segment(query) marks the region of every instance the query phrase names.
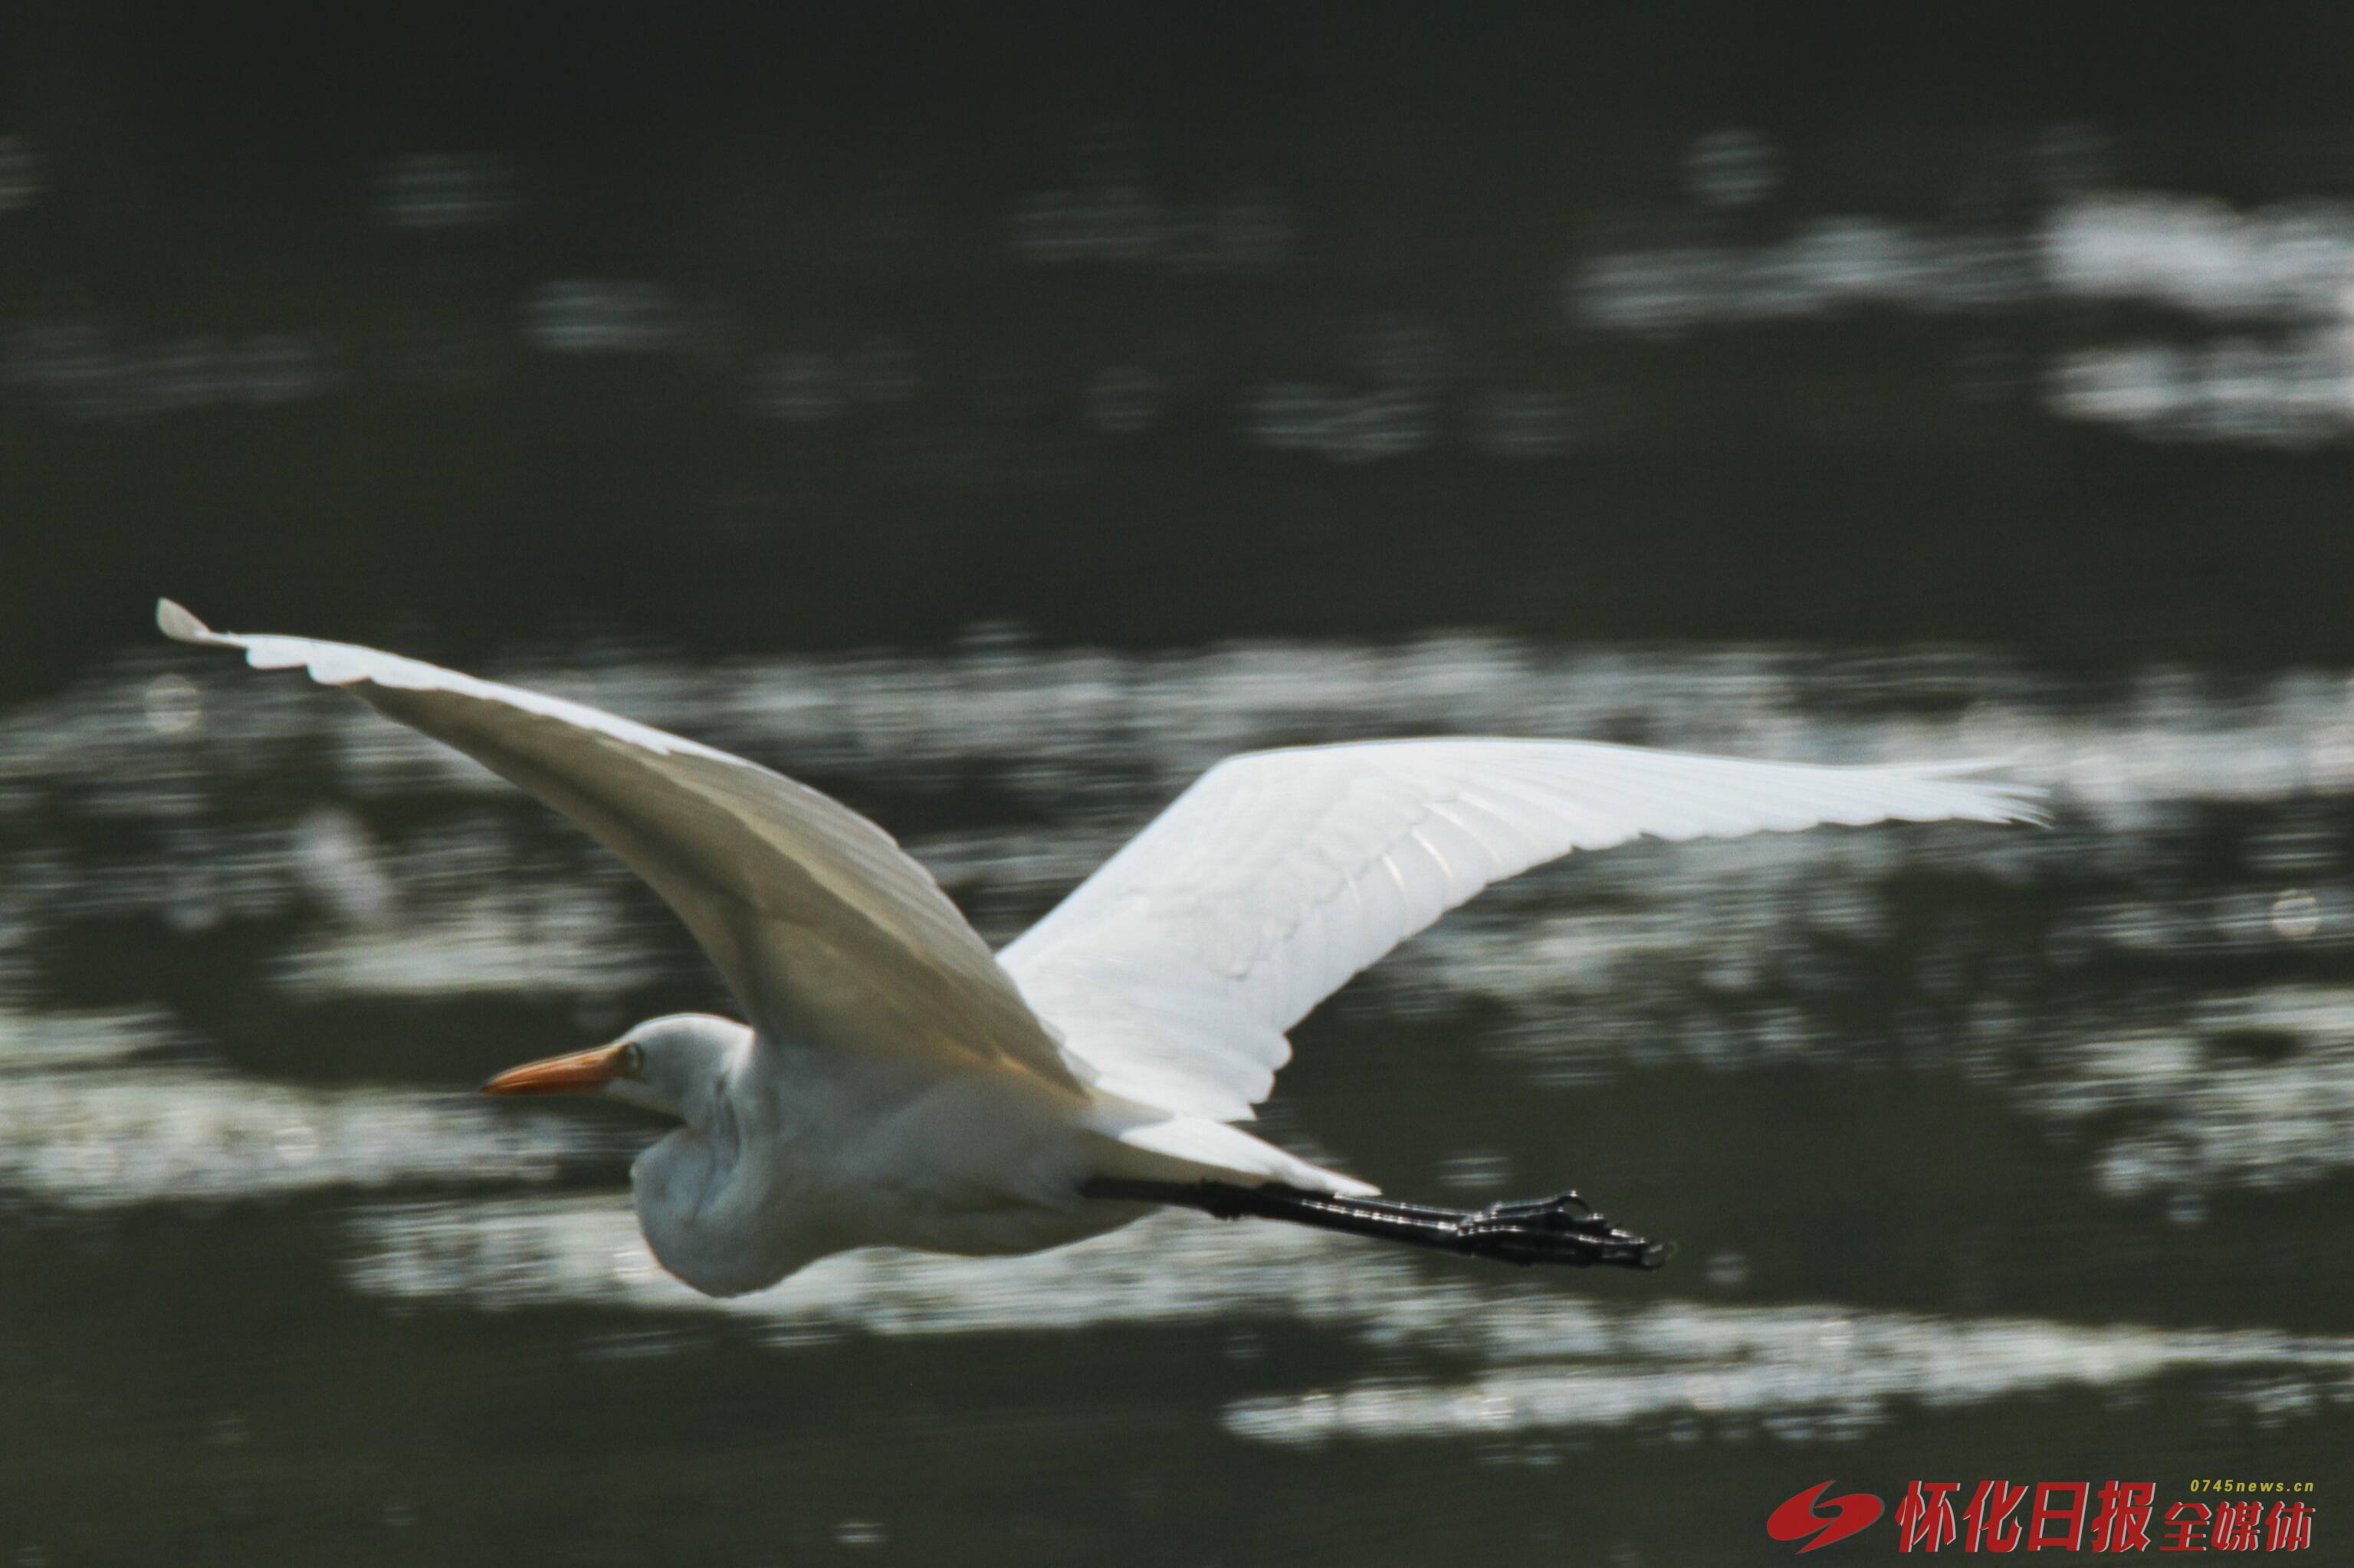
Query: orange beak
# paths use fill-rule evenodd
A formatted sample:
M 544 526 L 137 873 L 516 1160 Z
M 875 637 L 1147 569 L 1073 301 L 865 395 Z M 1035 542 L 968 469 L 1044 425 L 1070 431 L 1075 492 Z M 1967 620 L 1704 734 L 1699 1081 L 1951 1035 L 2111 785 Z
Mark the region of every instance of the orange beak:
M 616 1044 L 523 1065 L 494 1076 L 482 1086 L 482 1093 L 501 1095 L 539 1095 L 599 1092 L 604 1086 L 620 1075 L 620 1063 L 625 1044 Z

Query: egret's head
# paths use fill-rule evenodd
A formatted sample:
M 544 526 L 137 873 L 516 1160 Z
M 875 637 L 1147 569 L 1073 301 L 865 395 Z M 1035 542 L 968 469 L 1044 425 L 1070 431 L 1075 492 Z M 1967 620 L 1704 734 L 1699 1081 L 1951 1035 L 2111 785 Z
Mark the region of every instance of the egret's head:
M 482 1086 L 482 1092 L 500 1095 L 576 1094 L 599 1095 L 695 1122 L 717 1091 L 739 1053 L 748 1047 L 751 1033 L 744 1024 L 713 1015 L 689 1013 L 663 1016 L 640 1023 L 613 1043 L 589 1050 L 531 1063 L 499 1075 Z

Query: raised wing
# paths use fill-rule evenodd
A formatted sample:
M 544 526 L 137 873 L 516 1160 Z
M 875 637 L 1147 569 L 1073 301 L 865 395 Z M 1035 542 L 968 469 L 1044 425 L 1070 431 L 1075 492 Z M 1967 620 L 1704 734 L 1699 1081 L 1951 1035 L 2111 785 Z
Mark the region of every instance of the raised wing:
M 1674 841 L 1895 820 L 2038 821 L 2030 788 L 1961 778 L 1954 766 L 1832 767 L 1751 761 L 1581 742 L 1443 738 L 1247 753 L 1217 765 L 1000 958 L 1034 1009 L 1065 1034 L 1065 1050 L 1100 1089 L 1186 1116 L 1246 1119 L 1290 1054 L 1285 1032 L 1344 981 L 1489 885 L 1573 851 L 1606 848 L 1644 834 Z
M 733 755 L 588 707 L 366 648 L 299 638 L 216 633 L 175 602 L 161 600 L 158 626 L 179 641 L 241 649 L 257 669 L 303 667 L 318 683 L 346 687 L 387 715 L 470 755 L 577 822 L 625 862 L 677 911 L 716 964 L 762 1033 L 800 1045 L 1018 1070 L 1073 1090 L 1079 1086 L 1051 1037 L 980 938 L 927 872 L 876 825 L 814 789 Z

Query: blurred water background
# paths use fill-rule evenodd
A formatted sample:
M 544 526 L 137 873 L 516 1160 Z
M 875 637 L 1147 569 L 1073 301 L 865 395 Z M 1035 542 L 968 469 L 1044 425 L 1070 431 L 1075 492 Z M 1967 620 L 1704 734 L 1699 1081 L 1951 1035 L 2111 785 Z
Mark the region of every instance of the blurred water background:
M 2153 10 L 1908 10 L 1798 26 L 1762 7 L 1290 10 L 1277 17 L 592 13 L 26 5 L 0 19 L 0 1562 L 1528 1562 L 1676 1565 L 1781 1561 L 1766 1512 L 1824 1477 L 1894 1499 L 1910 1478 L 2314 1480 L 2320 1561 L 2339 1551 L 2354 1388 L 2354 12 L 2291 6 L 2161 27 Z M 222 625 L 370 641 L 589 701 L 778 765 L 877 817 L 1002 942 L 1221 755 L 1258 746 L 1437 731 L 1569 736 L 1823 761 L 2001 757 L 2055 793 L 2052 831 L 1909 826 L 1609 852 L 1497 889 L 1355 984 L 1305 1025 L 1264 1129 L 1398 1192 L 1467 1203 L 1576 1185 L 1683 1254 L 1659 1277 L 1534 1275 L 1179 1215 L 1033 1260 L 851 1255 L 735 1303 L 698 1298 L 652 1266 L 620 1181 L 653 1127 L 616 1107 L 478 1103 L 487 1072 L 725 995 L 682 931 L 618 865 L 512 789 L 335 695 L 158 644 L 145 619 L 163 590 Z

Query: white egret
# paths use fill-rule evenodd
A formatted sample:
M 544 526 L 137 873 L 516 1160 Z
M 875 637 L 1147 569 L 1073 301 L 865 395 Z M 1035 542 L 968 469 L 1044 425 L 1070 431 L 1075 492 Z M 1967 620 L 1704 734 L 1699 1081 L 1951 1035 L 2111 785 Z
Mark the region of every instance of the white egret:
M 622 859 L 675 909 L 726 979 L 751 1023 L 694 1013 L 650 1020 L 610 1044 L 501 1074 L 489 1093 L 599 1093 L 678 1119 L 631 1168 L 640 1224 L 655 1255 L 678 1278 L 714 1296 L 761 1289 L 827 1254 L 877 1244 L 976 1255 L 1038 1250 L 1117 1227 L 1161 1204 L 1290 1221 L 1512 1261 L 1658 1266 L 1667 1249 L 1615 1227 L 1574 1194 L 1465 1212 L 1381 1200 L 1371 1184 L 1311 1164 L 1241 1130 L 1290 1054 L 1285 1033 L 1342 982 L 1489 884 L 1564 854 L 1649 835 L 1673 841 L 1892 820 L 2034 821 L 2033 791 L 1946 765 L 1837 767 L 1740 760 L 1574 741 L 1441 737 L 1246 753 L 1216 765 L 1025 935 L 993 955 L 924 869 L 876 825 L 817 791 L 745 759 L 598 710 L 365 648 L 293 637 L 217 633 L 167 599 L 158 625 L 181 641 L 239 649 L 255 668 L 300 668 L 477 759 L 570 818 Z

